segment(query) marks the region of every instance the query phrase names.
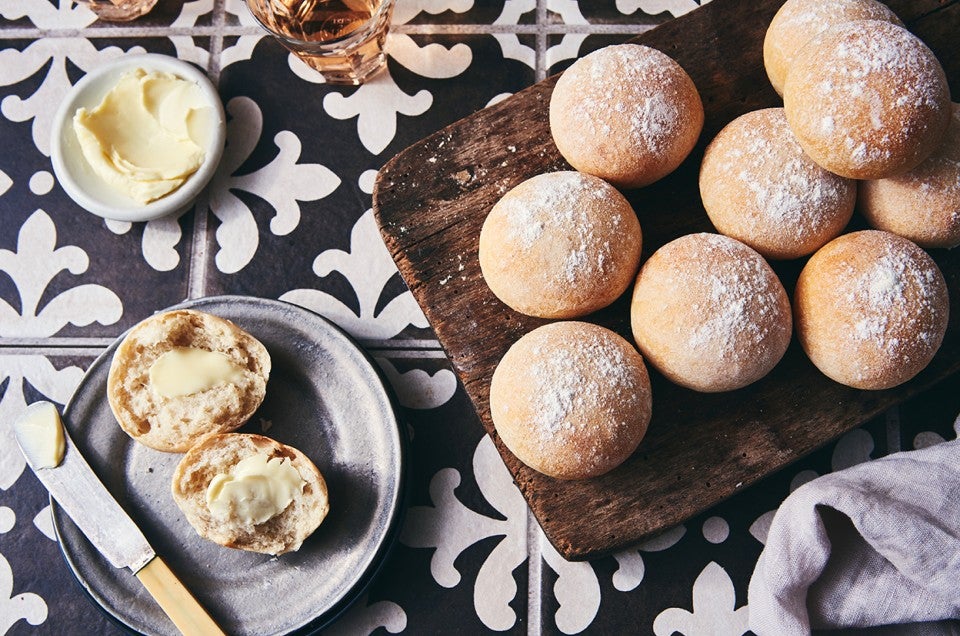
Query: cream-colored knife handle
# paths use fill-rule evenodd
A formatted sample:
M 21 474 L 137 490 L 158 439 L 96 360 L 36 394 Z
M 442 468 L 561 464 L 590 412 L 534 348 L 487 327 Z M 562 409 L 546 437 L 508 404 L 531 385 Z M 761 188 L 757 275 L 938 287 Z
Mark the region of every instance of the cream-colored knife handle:
M 145 566 L 136 573 L 137 577 L 184 636 L 224 635 L 224 633 L 183 585 L 160 557 L 156 556 Z

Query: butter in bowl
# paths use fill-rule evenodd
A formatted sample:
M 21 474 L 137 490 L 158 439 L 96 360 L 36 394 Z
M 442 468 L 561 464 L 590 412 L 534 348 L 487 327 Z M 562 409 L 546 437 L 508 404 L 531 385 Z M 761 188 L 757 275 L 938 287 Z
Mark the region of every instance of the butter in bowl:
M 190 64 L 164 54 L 126 55 L 89 73 L 75 85 L 58 110 L 52 131 L 51 154 L 54 171 L 62 188 L 79 206 L 103 218 L 125 221 L 145 221 L 184 212 L 215 174 L 223 150 L 226 132 L 224 110 L 217 91 L 204 73 Z

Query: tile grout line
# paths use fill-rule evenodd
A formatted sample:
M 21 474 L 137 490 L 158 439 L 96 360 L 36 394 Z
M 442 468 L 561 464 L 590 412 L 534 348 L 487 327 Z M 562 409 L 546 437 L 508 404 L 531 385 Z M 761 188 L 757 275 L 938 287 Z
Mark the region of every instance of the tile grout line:
M 527 620 L 528 624 L 527 631 L 528 636 L 541 636 L 542 630 L 542 546 L 543 536 L 539 529 L 539 525 L 528 506 L 527 511 L 528 599 Z
M 90 39 L 111 38 L 151 37 L 165 38 L 176 36 L 186 36 L 220 38 L 224 36 L 263 35 L 263 30 L 256 26 L 230 25 L 225 24 L 225 12 L 219 15 L 219 26 L 178 27 L 168 26 L 144 27 L 119 27 L 71 29 L 42 29 L 30 27 L 0 28 L 0 40 L 51 38 L 72 38 L 81 37 Z M 658 24 L 558 24 L 517 25 L 446 25 L 412 24 L 391 25 L 391 32 L 401 34 L 424 35 L 495 34 L 542 35 L 545 43 L 545 36 L 549 34 L 612 34 L 637 35 L 653 29 Z
M 23 350 L 35 348 L 46 348 L 56 350 L 67 348 L 97 348 L 109 346 L 116 340 L 116 336 L 98 337 L 73 337 L 54 336 L 45 338 L 0 338 L 0 351 Z M 387 354 L 395 354 L 399 357 L 416 357 L 419 353 L 425 357 L 445 357 L 446 355 L 438 341 L 429 339 L 393 340 L 361 339 L 357 343 L 364 349 L 370 351 L 381 351 Z
M 194 202 L 194 215 L 193 234 L 190 251 L 190 262 L 188 268 L 187 292 L 186 299 L 203 298 L 206 294 L 207 254 L 207 240 L 209 207 L 209 197 L 205 192 Z
M 104 347 L 114 342 L 116 337 L 58 337 L 54 336 L 45 338 L 6 338 L 0 339 L 0 350 L 7 351 L 19 349 L 48 348 L 52 349 L 73 348 L 77 347 L 88 348 Z
M 547 9 L 546 4 L 547 0 L 537 0 L 536 5 L 536 40 L 535 63 L 535 82 L 539 82 L 546 78 L 546 67 L 547 35 L 546 31 L 547 27 Z
M 206 295 L 206 278 L 208 270 L 208 239 L 210 207 L 209 194 L 205 192 L 195 205 L 194 211 L 195 215 L 194 219 L 193 238 L 191 245 L 191 260 L 188 277 L 188 298 L 198 298 Z M 213 32 L 211 36 L 207 72 L 219 93 L 220 79 L 220 56 L 223 44 L 223 28 L 225 21 L 225 0 L 215 0 L 213 11 Z
M 72 346 L 25 346 L 3 347 L 0 351 L 0 355 L 38 355 L 46 357 L 75 356 L 84 356 L 97 357 L 105 351 L 108 345 L 115 341 L 111 339 L 110 341 L 98 346 L 92 343 L 86 346 L 82 345 Z
M 223 49 L 223 45 L 226 17 L 225 0 L 215 0 L 213 12 L 213 17 L 214 33 L 211 39 L 210 56 L 208 67 L 208 72 L 215 84 L 219 89 L 220 72 L 221 74 L 220 57 Z

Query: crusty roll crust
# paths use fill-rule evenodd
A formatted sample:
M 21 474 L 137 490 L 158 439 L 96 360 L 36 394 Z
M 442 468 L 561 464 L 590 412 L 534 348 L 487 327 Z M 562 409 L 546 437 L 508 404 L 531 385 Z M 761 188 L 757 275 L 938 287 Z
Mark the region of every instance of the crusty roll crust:
M 642 242 L 641 227 L 630 204 L 613 186 L 596 177 L 571 170 L 538 175 L 519 184 L 501 198 L 485 219 L 479 238 L 479 260 L 485 281 L 500 300 L 518 312 L 546 318 L 569 318 L 586 315 L 610 304 L 628 289 L 639 267 Z
M 700 170 L 699 186 L 703 203 L 712 223 L 720 233 L 737 239 L 770 259 L 791 259 L 810 254 L 841 233 L 853 214 L 857 189 L 856 182 L 831 173 L 818 165 L 804 153 L 788 125 L 782 108 L 769 108 L 744 114 L 723 128 L 707 147 Z
M 264 399 L 271 366 L 270 356 L 263 344 L 228 320 L 200 311 L 185 309 L 160 313 L 146 319 L 132 328 L 114 353 L 108 376 L 107 397 L 114 415 L 122 428 L 135 440 L 157 450 L 168 452 L 184 452 L 203 436 L 213 433 L 233 431 L 247 421 Z M 150 387 L 150 368 L 160 356 L 177 347 L 191 347 L 222 353 L 242 369 L 242 378 L 237 382 L 225 382 L 194 394 L 172 397 L 160 395 Z
M 645 359 L 674 383 L 701 392 L 722 392 L 744 387 L 762 378 L 780 361 L 790 343 L 792 322 L 789 300 L 780 280 L 759 253 L 734 239 L 717 234 L 700 233 L 683 236 L 663 246 L 650 257 L 641 269 L 634 288 L 631 309 L 631 324 L 634 337 Z
M 764 65 L 771 83 L 778 94 L 783 95 L 783 87 L 789 70 L 794 60 L 805 44 L 824 30 L 837 24 L 859 20 L 876 20 L 885 21 L 902 26 L 902 22 L 887 6 L 875 0 L 788 0 L 777 12 L 767 30 L 763 44 Z
M 951 105 L 948 85 L 941 65 L 927 46 L 907 30 L 885 21 L 866 20 L 839 24 L 824 31 L 806 44 L 790 69 L 784 88 L 784 106 L 787 119 L 805 152 L 826 169 L 845 177 L 857 179 L 881 179 L 912 169 L 929 156 L 942 140 L 950 119 Z
M 960 104 L 953 103 L 951 122 L 944 141 L 930 157 L 914 169 L 904 174 L 880 180 L 862 182 L 859 187 L 858 207 L 872 227 L 898 234 L 926 248 L 952 248 L 960 245 Z
M 948 292 L 943 276 L 933 260 L 920 248 L 906 239 L 884 231 L 868 230 L 844 235 L 830 242 L 810 258 L 798 279 L 794 297 L 795 325 L 800 344 L 816 367 L 831 379 L 851 387 L 873 390 L 891 388 L 909 380 L 926 367 L 940 346 L 947 328 L 949 309 Z
M 649 378 L 642 357 L 629 342 L 610 330 L 590 323 L 570 321 L 547 324 L 527 333 L 507 351 L 493 374 L 490 391 L 491 418 L 501 439 L 516 457 L 533 469 L 559 479 L 582 479 L 598 476 L 616 468 L 632 454 L 645 434 L 651 415 L 651 392 Z
M 693 149 L 703 127 L 704 113 L 700 96 L 691 78 L 677 62 L 658 50 L 636 44 L 623 44 L 605 47 L 578 60 L 562 74 L 553 91 L 549 108 L 550 130 L 560 153 L 577 170 L 603 178 L 620 188 L 636 188 L 653 183 L 676 169 Z
M 267 437 L 253 434 L 226 433 L 210 435 L 204 438 L 186 453 L 176 468 L 172 482 L 173 498 L 189 522 L 201 537 L 227 547 L 267 554 L 276 555 L 298 550 L 305 539 L 313 533 L 329 512 L 328 490 L 323 476 L 311 460 L 299 450 Z M 305 483 L 302 493 L 280 514 L 260 524 L 247 524 L 237 520 L 225 520 L 216 517 L 210 512 L 206 499 L 207 488 L 216 475 L 227 472 L 241 460 L 258 454 L 289 459 Z

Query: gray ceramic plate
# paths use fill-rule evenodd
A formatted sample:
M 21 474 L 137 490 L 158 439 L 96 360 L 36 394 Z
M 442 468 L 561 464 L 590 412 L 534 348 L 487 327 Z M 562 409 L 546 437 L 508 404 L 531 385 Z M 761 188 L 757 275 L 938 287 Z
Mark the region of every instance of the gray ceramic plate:
M 271 354 L 273 367 L 264 403 L 240 432 L 261 433 L 298 448 L 311 458 L 325 476 L 330 493 L 331 511 L 318 530 L 294 553 L 274 557 L 225 548 L 200 538 L 175 505 L 170 494 L 170 481 L 181 455 L 158 452 L 132 441 L 115 422 L 106 398 L 107 373 L 116 343 L 92 364 L 68 406 L 64 418 L 70 434 L 96 472 L 144 532 L 156 551 L 229 634 L 268 635 L 317 628 L 330 620 L 363 590 L 396 534 L 403 486 L 403 446 L 399 426 L 384 384 L 368 358 L 341 331 L 316 314 L 283 302 L 239 297 L 214 297 L 181 304 L 229 319 L 261 340 Z M 61 509 L 53 505 L 54 521 L 67 562 L 88 593 L 114 618 L 127 627 L 146 634 L 177 634 L 176 630 L 129 570 L 115 570 L 87 541 Z

